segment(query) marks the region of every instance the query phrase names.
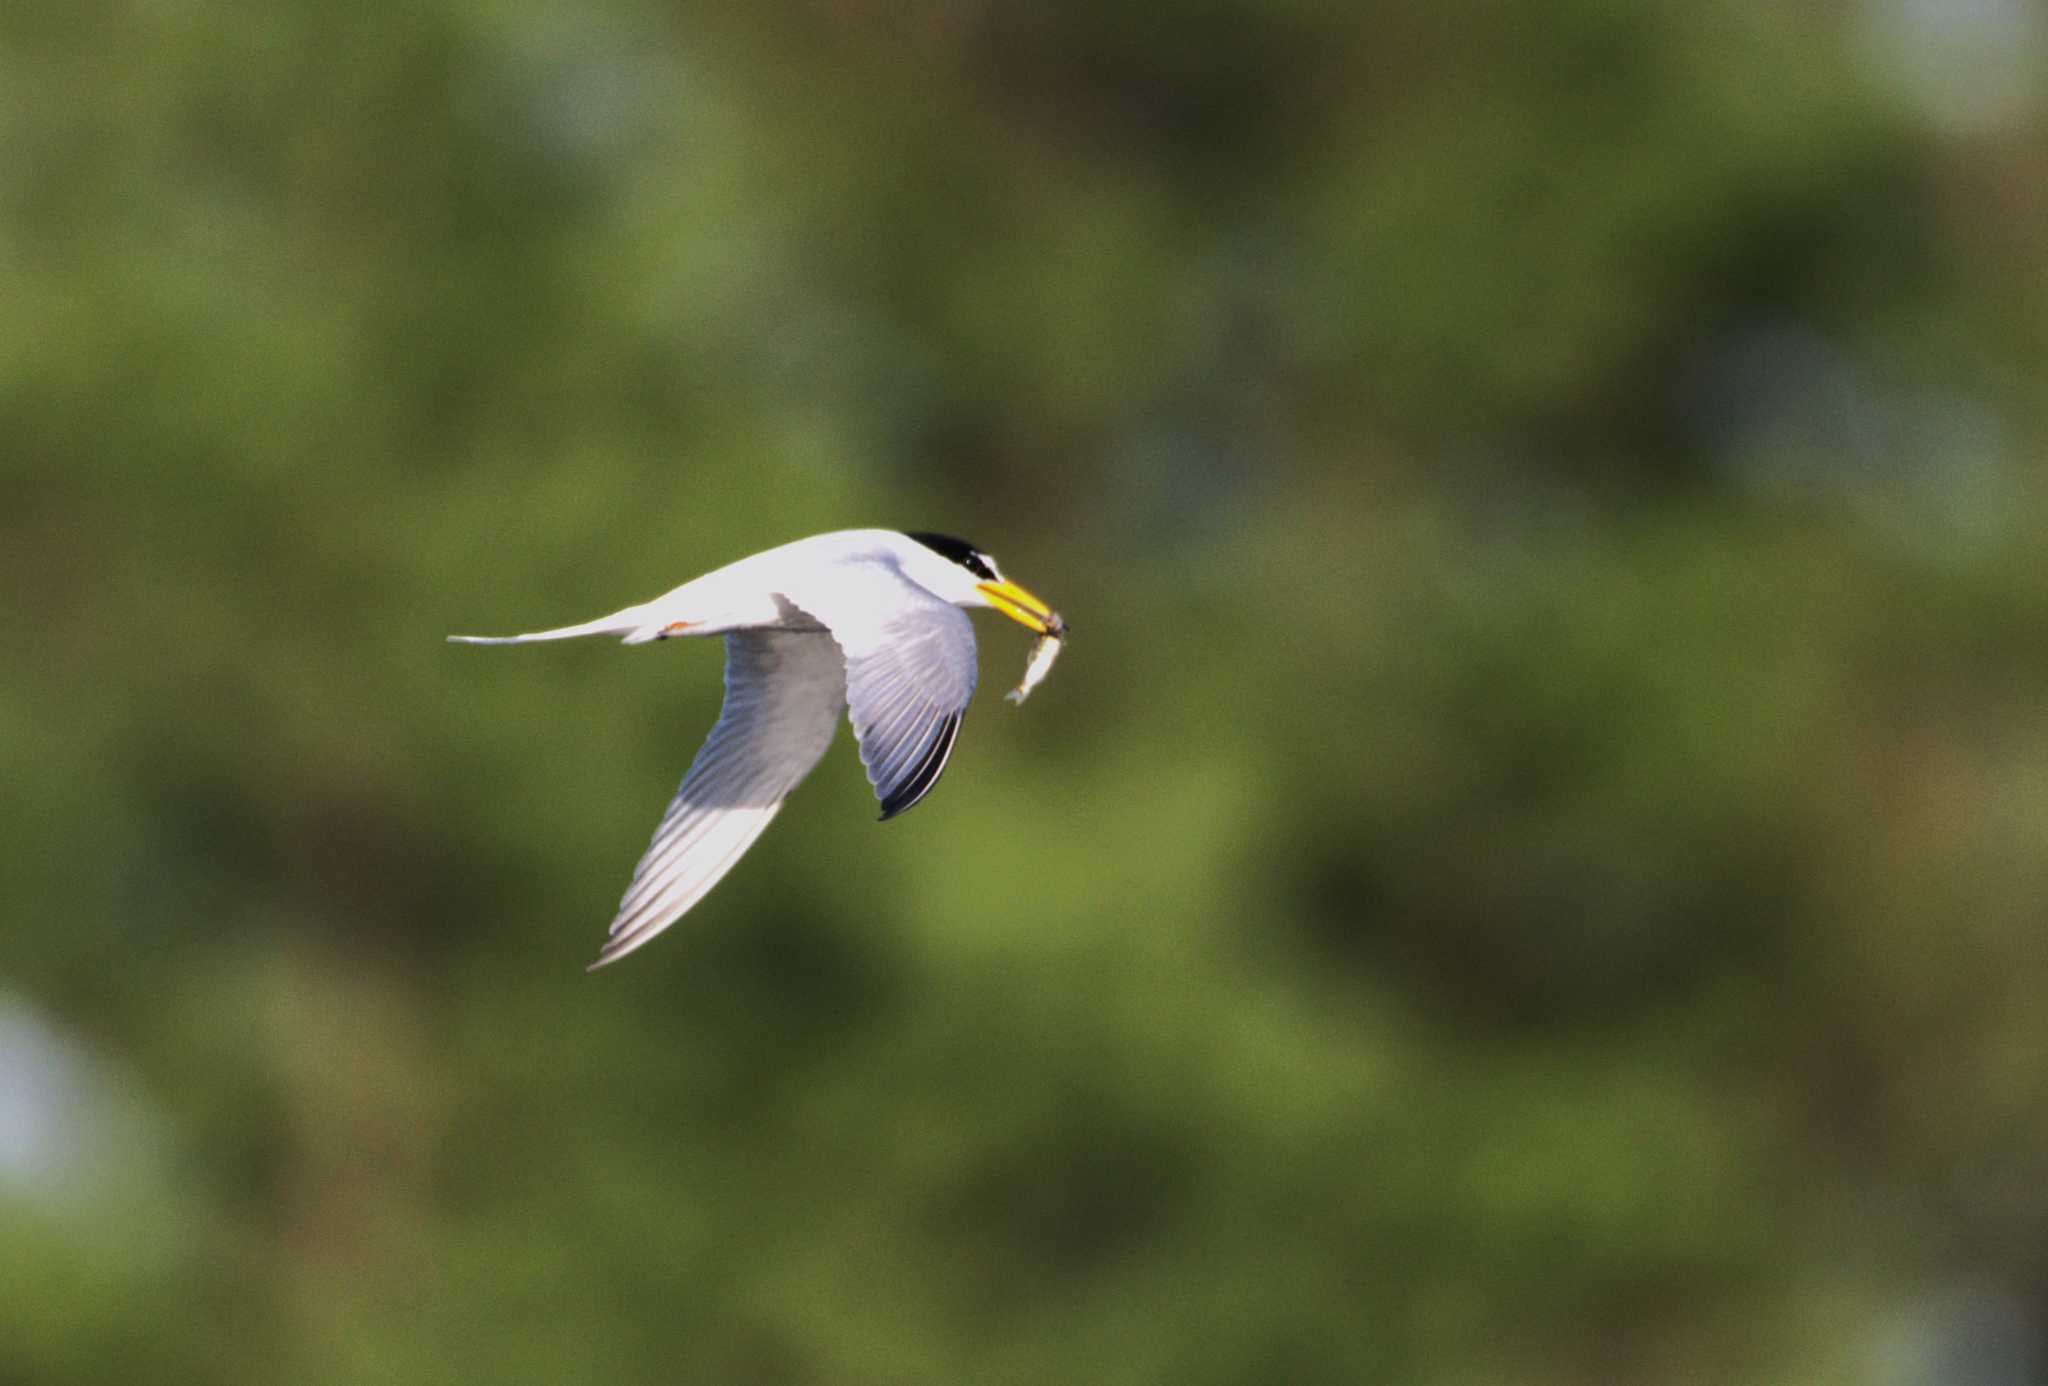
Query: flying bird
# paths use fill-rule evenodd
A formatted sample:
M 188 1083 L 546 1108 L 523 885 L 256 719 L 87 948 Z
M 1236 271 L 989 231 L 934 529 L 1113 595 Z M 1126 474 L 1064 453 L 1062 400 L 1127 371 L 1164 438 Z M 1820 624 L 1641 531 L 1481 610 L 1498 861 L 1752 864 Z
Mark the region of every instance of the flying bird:
M 964 609 L 993 608 L 1039 636 L 1018 700 L 1041 678 L 1068 627 L 1039 597 L 1003 577 L 992 557 L 963 540 L 935 533 L 861 529 L 818 535 L 754 554 L 645 602 L 581 624 L 508 637 L 450 636 L 451 642 L 509 645 L 616 634 L 629 646 L 678 637 L 726 637 L 725 697 L 720 717 L 691 765 L 636 868 L 593 970 L 637 950 L 685 914 L 733 868 L 824 754 L 845 711 L 886 822 L 930 794 L 949 760 L 978 672 L 974 632 Z

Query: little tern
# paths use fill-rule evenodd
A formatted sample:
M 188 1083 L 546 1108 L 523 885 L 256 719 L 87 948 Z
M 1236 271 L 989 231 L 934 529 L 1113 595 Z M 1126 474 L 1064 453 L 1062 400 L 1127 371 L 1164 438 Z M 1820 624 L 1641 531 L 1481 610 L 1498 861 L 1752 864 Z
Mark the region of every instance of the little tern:
M 961 539 L 933 533 L 861 528 L 813 536 L 746 557 L 645 602 L 581 624 L 506 637 L 450 636 L 451 642 L 510 645 L 612 634 L 631 645 L 682 637 L 726 637 L 725 696 L 721 715 L 687 772 L 635 870 L 593 970 L 640 948 L 685 914 L 732 869 L 827 750 L 842 711 L 847 712 L 885 821 L 904 813 L 930 793 L 948 762 L 978 676 L 975 636 L 964 609 L 993 608 L 1039 635 L 1024 692 L 1043 674 L 1068 627 L 1059 615 L 1037 596 L 1003 577 L 992 557 Z

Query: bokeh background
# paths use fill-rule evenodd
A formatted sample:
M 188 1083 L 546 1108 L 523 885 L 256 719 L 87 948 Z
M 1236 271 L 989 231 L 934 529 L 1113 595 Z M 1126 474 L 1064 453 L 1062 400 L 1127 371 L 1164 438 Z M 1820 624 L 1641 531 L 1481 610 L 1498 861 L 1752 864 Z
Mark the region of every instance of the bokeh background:
M 1702 1383 L 2018 1386 L 2048 1380 L 2048 565 L 2042 553 L 2048 364 L 2048 10 L 2037 0 L 976 3 L 706 5 L 554 0 L 13 0 L 0 11 L 0 732 L 0 1380 L 28 1383 Z M 657 947 L 585 976 L 620 888 L 720 700 L 716 647 L 452 649 L 442 635 L 582 620 L 789 537 L 870 523 L 964 533 L 1073 618 L 1077 638 L 1027 708 L 1005 707 L 1028 637 L 983 620 L 984 691 L 940 792 L 884 829 L 846 739 L 738 871 Z

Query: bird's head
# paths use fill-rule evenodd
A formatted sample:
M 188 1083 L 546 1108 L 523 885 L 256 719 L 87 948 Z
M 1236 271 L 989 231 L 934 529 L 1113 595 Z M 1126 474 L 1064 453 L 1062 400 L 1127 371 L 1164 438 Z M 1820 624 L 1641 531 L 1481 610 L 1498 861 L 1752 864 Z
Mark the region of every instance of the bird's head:
M 1041 635 L 1061 635 L 1067 629 L 1063 620 L 1042 599 L 1003 577 L 993 558 L 966 541 L 947 535 L 928 532 L 911 532 L 906 535 L 915 545 L 905 565 L 906 574 L 944 600 L 961 607 L 994 609 Z

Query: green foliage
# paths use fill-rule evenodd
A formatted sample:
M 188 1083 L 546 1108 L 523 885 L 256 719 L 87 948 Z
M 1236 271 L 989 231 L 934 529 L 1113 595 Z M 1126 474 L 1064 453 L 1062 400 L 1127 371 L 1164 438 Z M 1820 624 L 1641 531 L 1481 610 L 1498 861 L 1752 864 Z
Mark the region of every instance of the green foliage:
M 0 614 L 11 637 L 0 724 L 13 789 L 0 882 L 0 1378 L 45 1382 L 1483 1382 L 1857 1380 L 1957 1282 L 2017 1294 L 2048 1248 L 2041 923 L 2048 900 L 2047 581 L 2039 558 L 2045 224 L 2040 128 L 1938 135 L 1868 61 L 1867 15 L 1717 4 L 723 7 L 434 0 L 410 6 L 25 3 L 0 18 Z M 965 532 L 1075 620 L 1073 648 L 1025 710 L 1002 706 L 1026 640 L 984 623 L 984 690 L 942 790 L 884 829 L 844 741 L 736 874 L 654 949 L 586 977 L 616 894 L 720 698 L 715 647 L 449 649 L 441 635 L 581 620 L 777 541 L 863 523 Z

